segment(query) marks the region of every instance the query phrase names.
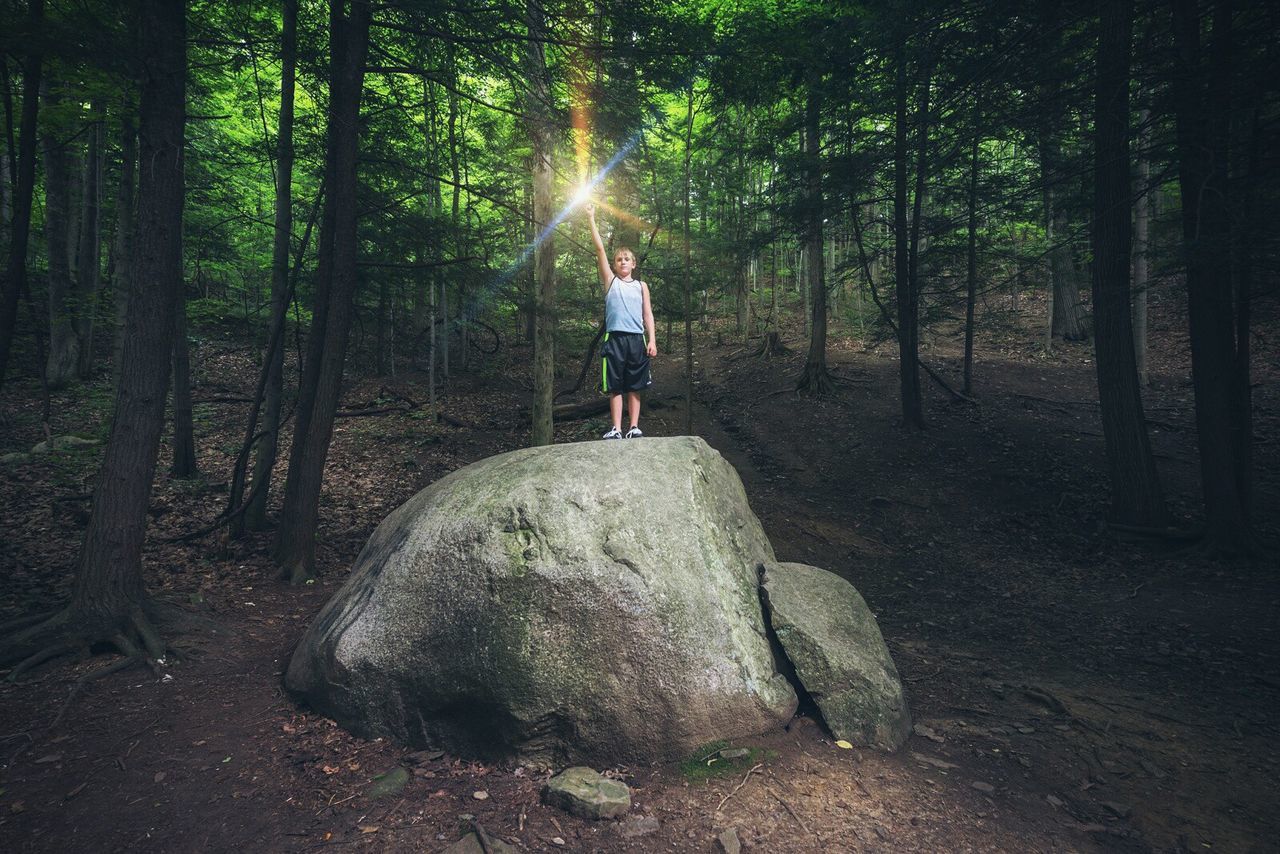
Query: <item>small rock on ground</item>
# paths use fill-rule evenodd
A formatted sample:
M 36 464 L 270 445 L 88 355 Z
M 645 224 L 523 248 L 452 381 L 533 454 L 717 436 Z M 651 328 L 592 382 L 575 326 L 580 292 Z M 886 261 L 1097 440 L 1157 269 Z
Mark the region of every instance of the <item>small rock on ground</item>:
M 642 837 L 658 831 L 661 826 L 659 820 L 652 816 L 634 816 L 626 819 L 618 825 L 618 832 L 625 838 L 632 839 Z
M 716 843 L 716 851 L 720 854 L 740 854 L 741 850 L 741 844 L 736 829 L 731 827 L 727 829 L 717 836 Z
M 629 811 L 631 804 L 629 787 L 619 781 L 605 778 L 592 769 L 580 765 L 568 769 L 547 781 L 542 791 L 542 797 L 545 802 L 584 819 L 595 820 L 618 817 Z

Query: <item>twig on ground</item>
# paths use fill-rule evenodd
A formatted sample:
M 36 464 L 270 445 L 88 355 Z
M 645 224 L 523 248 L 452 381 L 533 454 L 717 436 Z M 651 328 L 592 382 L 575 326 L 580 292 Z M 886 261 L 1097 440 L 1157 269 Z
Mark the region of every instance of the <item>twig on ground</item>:
M 767 791 L 784 806 L 787 811 L 806 833 L 812 832 L 787 801 L 773 789 L 766 787 Z
M 762 763 L 756 765 L 750 769 L 739 784 L 728 794 L 723 798 L 717 806 L 715 811 L 719 811 L 730 798 L 731 798 L 746 785 L 752 774 L 758 772 L 762 767 Z

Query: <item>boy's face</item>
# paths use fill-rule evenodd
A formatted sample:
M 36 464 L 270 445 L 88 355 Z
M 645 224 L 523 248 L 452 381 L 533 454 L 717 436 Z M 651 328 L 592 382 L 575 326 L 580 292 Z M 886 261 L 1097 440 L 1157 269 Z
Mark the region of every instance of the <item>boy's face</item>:
M 620 252 L 615 256 L 614 263 L 614 272 L 621 278 L 625 279 L 629 278 L 635 267 L 635 260 L 630 252 Z

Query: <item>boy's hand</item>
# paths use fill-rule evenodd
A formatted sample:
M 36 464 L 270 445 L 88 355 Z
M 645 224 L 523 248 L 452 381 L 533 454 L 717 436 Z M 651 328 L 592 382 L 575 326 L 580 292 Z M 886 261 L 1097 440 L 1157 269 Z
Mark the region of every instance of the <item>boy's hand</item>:
M 657 351 L 656 342 L 651 341 L 647 343 L 646 349 L 647 355 L 651 357 L 656 357 Z
M 593 222 L 595 218 L 595 205 L 592 201 L 588 201 L 585 206 L 586 213 Z

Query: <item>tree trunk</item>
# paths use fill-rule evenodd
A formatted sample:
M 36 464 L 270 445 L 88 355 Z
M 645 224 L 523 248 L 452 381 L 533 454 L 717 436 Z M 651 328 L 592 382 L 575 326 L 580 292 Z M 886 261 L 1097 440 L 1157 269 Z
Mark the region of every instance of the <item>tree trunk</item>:
M 284 327 L 289 306 L 289 265 L 292 236 L 292 184 L 294 153 L 293 136 L 297 41 L 297 0 L 282 0 L 281 96 L 276 153 L 275 215 L 273 245 L 271 295 L 271 330 Z M 268 368 L 262 424 L 263 436 L 256 449 L 249 503 L 242 517 L 244 528 L 263 531 L 268 525 L 267 515 L 270 487 L 278 450 L 278 438 L 283 398 L 284 341 L 280 340 L 274 347 L 268 346 Z
M 805 365 L 796 385 L 797 391 L 816 396 L 827 394 L 833 389 L 826 362 L 827 312 L 827 296 L 824 272 L 822 164 L 820 158 L 820 117 L 821 103 L 820 80 L 812 79 L 808 88 L 805 110 L 804 146 L 805 150 L 806 196 L 805 250 L 807 257 L 807 289 L 811 299 L 811 330 L 809 347 Z
M 691 250 L 691 177 L 692 135 L 694 119 L 694 84 L 692 80 L 688 84 L 683 166 L 683 261 L 685 352 L 685 416 L 684 435 L 692 435 L 692 421 L 694 370 L 692 332 L 692 292 L 693 284 L 691 274 L 692 267 Z
M 195 478 L 198 474 L 195 448 L 190 370 L 190 358 L 185 303 L 185 286 L 180 291 L 175 317 L 175 331 L 173 345 L 173 399 L 172 404 L 174 423 L 173 459 L 171 473 L 173 477 L 181 479 Z
M 70 266 L 72 251 L 70 229 L 71 185 L 71 157 L 68 144 L 59 138 L 58 129 L 45 124 L 41 131 L 45 179 L 45 200 L 44 225 L 48 271 L 47 282 L 49 318 L 49 352 L 45 370 L 49 387 L 54 390 L 64 387 L 76 378 L 79 363 L 80 341 L 76 334 L 77 296 Z M 45 103 L 51 110 L 61 103 L 60 83 L 46 80 Z
M 116 322 L 113 347 L 112 371 L 114 380 L 113 386 L 118 385 L 122 361 L 128 307 L 134 281 L 133 265 L 136 227 L 135 216 L 135 194 L 137 151 L 137 133 L 134 102 L 132 96 L 126 96 L 121 115 L 121 158 L 120 179 L 116 201 L 116 231 L 111 280 Z
M 1206 69 L 1201 50 L 1199 8 L 1195 0 L 1172 0 L 1174 41 L 1179 56 L 1174 84 L 1179 182 L 1181 193 L 1193 380 L 1203 493 L 1206 511 L 1206 543 L 1213 550 L 1227 554 L 1248 551 L 1253 547 L 1249 510 L 1250 497 L 1245 462 L 1251 446 L 1250 419 L 1242 402 L 1241 374 L 1248 375 L 1247 350 L 1237 338 L 1230 282 L 1231 258 L 1225 187 L 1230 104 L 1231 2 L 1220 0 L 1213 7 L 1210 52 Z
M 77 255 L 76 296 L 77 311 L 75 321 L 76 335 L 79 340 L 79 360 L 77 371 L 81 379 L 90 379 L 93 362 L 93 343 L 101 277 L 101 189 L 104 154 L 104 124 L 100 99 L 95 99 L 91 107 L 93 119 L 86 156 L 82 198 L 81 230 Z
M 529 132 L 533 159 L 533 213 L 537 228 L 545 230 L 552 220 L 552 154 L 553 136 L 549 119 L 552 109 L 552 93 L 545 53 L 546 26 L 541 0 L 527 0 L 526 9 L 529 38 L 526 61 L 529 88 L 528 95 Z M 537 286 L 533 376 L 534 388 L 531 443 L 535 446 L 551 445 L 554 440 L 553 412 L 555 335 L 557 322 L 554 235 L 547 231 L 543 240 L 535 244 L 533 261 Z
M 1135 364 L 1130 309 L 1130 260 L 1131 256 L 1129 126 L 1130 45 L 1132 26 L 1132 0 L 1099 0 L 1100 32 L 1095 110 L 1094 274 L 1093 281 L 1096 362 L 1101 413 L 1112 489 L 1112 518 L 1125 524 L 1160 528 L 1168 523 L 1163 493 L 1151 453 Z
M 970 176 L 967 203 L 967 257 L 965 331 L 963 374 L 963 393 L 968 396 L 972 390 L 972 375 L 977 268 L 977 195 L 979 172 L 979 155 L 981 132 L 981 108 L 979 103 L 974 103 L 973 124 L 970 157 Z
M 345 1 L 335 0 L 330 7 L 331 77 L 326 164 L 327 195 L 321 229 L 315 303 L 295 421 L 295 428 L 275 556 L 283 574 L 298 585 L 314 575 L 317 520 L 323 473 L 339 398 L 355 290 L 357 246 L 356 213 L 359 114 L 370 21 L 369 0 L 352 0 L 349 15 L 344 14 Z
M 34 187 L 37 121 L 43 56 L 38 51 L 40 40 L 33 37 L 27 42 L 30 47 L 23 64 L 23 106 L 18 150 L 16 191 L 13 203 L 12 231 L 0 305 L 0 387 L 4 385 L 15 329 L 19 298 L 26 286 L 26 262 Z M 43 24 L 43 0 L 29 0 L 28 26 L 32 34 L 39 32 Z
M 1149 225 L 1152 215 L 1154 194 L 1150 182 L 1150 110 L 1144 106 L 1139 112 L 1139 126 L 1137 164 L 1137 182 L 1134 205 L 1133 288 L 1133 319 L 1136 369 L 1141 387 L 1150 385 L 1147 361 L 1149 262 Z
M 122 634 L 129 623 L 141 634 L 150 656 L 158 657 L 157 639 L 146 632 L 138 615 L 144 598 L 141 558 L 149 502 L 163 425 L 176 311 L 182 284 L 183 139 L 185 116 L 186 40 L 185 3 L 168 0 L 142 0 L 138 42 L 142 69 L 139 132 L 139 159 L 148 166 L 139 175 L 138 231 L 134 269 L 140 286 L 131 300 L 112 424 L 78 564 L 70 610 L 78 631 L 88 636 Z
M 913 285 L 913 273 L 907 219 L 907 60 L 905 44 L 898 47 L 895 95 L 894 200 L 895 235 L 896 291 L 900 361 L 900 385 L 904 427 L 908 429 L 924 429 L 924 419 L 918 367 L 918 300 Z

